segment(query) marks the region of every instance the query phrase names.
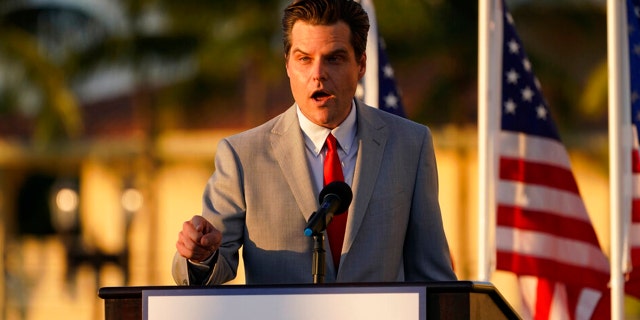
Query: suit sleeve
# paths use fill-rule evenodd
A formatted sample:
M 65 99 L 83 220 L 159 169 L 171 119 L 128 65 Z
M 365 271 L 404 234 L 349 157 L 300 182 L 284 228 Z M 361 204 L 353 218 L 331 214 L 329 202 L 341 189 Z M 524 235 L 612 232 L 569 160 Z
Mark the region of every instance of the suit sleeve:
M 404 249 L 405 281 L 452 281 L 457 279 L 453 271 L 449 249 L 444 229 L 438 198 L 438 179 L 436 161 L 431 133 L 428 129 L 424 135 L 415 185 L 413 192 L 410 217 Z
M 217 260 L 209 277 L 201 283 L 205 285 L 212 285 L 221 284 L 236 278 L 239 261 L 239 249 L 242 245 L 244 234 L 244 222 L 246 210 L 243 188 L 243 170 L 238 156 L 226 138 L 218 144 L 215 161 L 215 172 L 210 178 L 204 190 L 202 215 L 216 228 L 222 232 L 223 236 L 221 246 L 218 250 Z M 173 272 L 174 281 L 180 285 L 190 284 L 189 270 L 186 259 L 176 254 L 173 264 Z

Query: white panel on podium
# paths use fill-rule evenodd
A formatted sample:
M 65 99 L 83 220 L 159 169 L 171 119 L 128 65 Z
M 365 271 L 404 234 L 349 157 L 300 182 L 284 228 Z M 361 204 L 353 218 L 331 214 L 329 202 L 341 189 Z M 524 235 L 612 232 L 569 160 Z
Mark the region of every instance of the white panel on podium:
M 378 287 L 372 286 L 328 287 L 319 286 L 313 287 L 274 288 L 270 289 L 245 287 L 231 290 L 210 288 L 212 289 L 154 290 L 143 290 L 143 319 L 148 320 L 185 319 L 232 319 L 239 320 L 250 319 L 279 320 L 352 319 L 373 320 L 378 319 L 417 320 L 426 319 L 426 286 L 416 286 Z

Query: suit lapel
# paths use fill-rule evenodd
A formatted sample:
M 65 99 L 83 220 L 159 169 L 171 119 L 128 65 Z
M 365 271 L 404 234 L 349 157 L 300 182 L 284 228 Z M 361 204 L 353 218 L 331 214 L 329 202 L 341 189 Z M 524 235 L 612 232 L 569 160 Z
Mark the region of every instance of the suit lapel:
M 271 146 L 283 175 L 289 186 L 290 190 L 293 194 L 299 208 L 307 221 L 312 213 L 318 208 L 317 201 L 315 196 L 319 191 L 314 190 L 309 167 L 306 159 L 304 147 L 304 139 L 300 130 L 296 112 L 295 104 L 287 110 L 280 119 L 276 122 L 271 131 Z
M 354 197 L 350 207 L 343 250 L 348 252 L 355 238 L 364 218 L 365 212 L 370 202 L 381 165 L 385 146 L 388 138 L 388 129 L 385 124 L 370 107 L 357 100 L 357 133 L 358 153 L 352 186 Z M 295 105 L 286 111 L 280 120 L 276 122 L 271 131 L 270 139 L 274 154 L 299 208 L 307 221 L 318 206 L 316 195 L 320 192 L 314 188 L 304 150 L 304 140 L 298 122 Z M 333 277 L 333 266 L 329 263 L 326 276 L 328 280 Z
M 357 156 L 352 188 L 354 193 L 354 198 L 350 208 L 345 237 L 345 243 L 342 249 L 348 252 L 362 223 L 367 208 L 371 199 L 382 161 L 384 149 L 388 138 L 388 131 L 386 125 L 375 113 L 371 108 L 358 101 L 357 106 L 358 110 L 357 119 L 358 126 L 357 131 L 358 154 Z

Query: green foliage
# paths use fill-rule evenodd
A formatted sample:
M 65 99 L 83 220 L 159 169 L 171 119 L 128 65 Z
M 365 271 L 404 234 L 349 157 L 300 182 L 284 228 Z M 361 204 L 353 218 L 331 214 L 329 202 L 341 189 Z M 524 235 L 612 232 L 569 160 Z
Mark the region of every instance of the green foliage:
M 41 144 L 63 138 L 74 138 L 80 134 L 82 127 L 77 101 L 68 86 L 65 75 L 58 67 L 40 53 L 34 40 L 30 35 L 18 29 L 9 27 L 1 27 L 0 32 L 0 68 L 11 71 L 2 75 L 3 85 L 0 89 L 0 115 L 19 114 L 25 117 L 34 117 L 36 124 L 32 136 L 35 142 Z

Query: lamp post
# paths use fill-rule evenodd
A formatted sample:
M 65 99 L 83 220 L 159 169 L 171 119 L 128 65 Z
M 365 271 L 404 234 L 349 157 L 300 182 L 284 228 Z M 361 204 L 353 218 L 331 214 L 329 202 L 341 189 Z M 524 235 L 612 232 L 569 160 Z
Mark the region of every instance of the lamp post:
M 81 265 L 88 265 L 94 270 L 96 286 L 100 286 L 100 274 L 103 267 L 108 264 L 114 265 L 122 272 L 125 284 L 129 282 L 130 275 L 129 266 L 129 243 L 131 223 L 135 215 L 141 208 L 143 204 L 143 198 L 141 192 L 133 187 L 125 187 L 120 198 L 120 205 L 125 218 L 124 236 L 125 240 L 122 249 L 117 252 L 106 252 L 101 248 L 89 245 L 83 239 L 83 229 L 80 223 L 80 217 L 79 210 L 81 197 L 78 190 L 77 183 L 71 183 L 67 181 L 62 181 L 53 187 L 51 196 L 52 224 L 61 238 L 67 255 L 67 270 L 66 274 L 68 282 L 73 282 Z

